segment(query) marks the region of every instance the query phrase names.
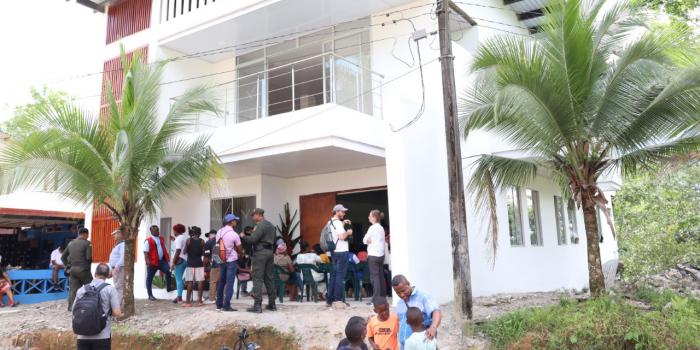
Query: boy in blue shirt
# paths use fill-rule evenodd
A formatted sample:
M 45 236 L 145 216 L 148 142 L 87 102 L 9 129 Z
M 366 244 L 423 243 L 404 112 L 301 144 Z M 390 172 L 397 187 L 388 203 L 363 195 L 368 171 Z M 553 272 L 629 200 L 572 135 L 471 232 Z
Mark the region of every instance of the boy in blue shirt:
M 396 306 L 396 312 L 399 317 L 399 329 L 398 338 L 401 350 L 403 350 L 406 341 L 413 332 L 411 326 L 407 323 L 407 319 L 406 315 L 409 307 L 414 307 L 419 309 L 423 315 L 423 322 L 426 329 L 425 336 L 430 340 L 435 339 L 442 317 L 441 313 L 438 307 L 429 296 L 410 284 L 406 277 L 402 275 L 396 275 L 392 280 L 392 286 L 396 294 L 399 298 L 399 302 Z

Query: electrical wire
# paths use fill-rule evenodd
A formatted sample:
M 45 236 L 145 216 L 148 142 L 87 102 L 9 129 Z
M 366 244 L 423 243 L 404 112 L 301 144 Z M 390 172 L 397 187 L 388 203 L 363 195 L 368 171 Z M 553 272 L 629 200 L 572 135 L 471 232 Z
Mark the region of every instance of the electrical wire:
M 310 33 L 327 29 L 346 24 L 355 22 L 359 19 L 353 19 L 336 23 L 332 25 L 321 26 L 287 33 L 233 45 L 225 46 L 220 48 L 205 50 L 189 54 L 185 54 L 160 60 L 158 60 L 148 63 L 149 65 L 153 64 L 166 63 L 174 61 L 204 57 L 238 50 L 245 50 L 270 45 L 281 42 L 271 42 L 271 40 L 280 39 L 285 39 L 292 36 L 308 33 L 307 37 L 311 37 L 321 35 L 325 35 L 325 33 Z M 46 83 L 56 83 L 88 77 L 116 71 L 121 71 L 121 69 L 111 69 L 82 74 L 59 79 Z M 370 16 L 370 18 L 385 17 L 389 17 L 393 14 L 400 13 L 414 9 L 433 5 L 432 4 L 424 4 L 387 12 Z M 358 27 L 348 28 L 336 31 L 339 33 L 369 28 L 377 26 L 383 26 L 388 23 L 381 22 Z M 429 12 L 416 15 L 409 18 L 415 18 L 432 14 Z
M 420 75 L 421 85 L 421 105 L 415 116 L 407 123 L 401 127 L 395 128 L 390 122 L 389 126 L 391 131 L 395 133 L 401 131 L 415 123 L 415 122 L 421 118 L 425 111 L 425 88 L 423 66 L 420 48 L 420 43 L 418 38 L 416 41 L 418 59 Z M 410 19 L 405 19 L 403 18 L 398 20 L 394 21 L 394 23 L 401 21 L 406 21 L 410 23 L 413 29 L 414 35 L 417 31 L 414 22 Z M 413 56 L 410 44 L 410 37 L 408 46 L 413 58 Z M 393 55 L 393 48 L 392 50 L 392 57 Z
M 256 141 L 263 137 L 265 137 L 283 130 L 292 126 L 323 114 L 348 102 L 350 102 L 364 95 L 398 80 L 438 60 L 438 58 L 435 58 L 418 67 L 411 69 L 395 77 L 356 95 L 347 99 L 336 103 L 328 108 L 309 115 L 301 119 L 268 132 L 255 138 L 231 147 L 217 153 L 222 154 Z

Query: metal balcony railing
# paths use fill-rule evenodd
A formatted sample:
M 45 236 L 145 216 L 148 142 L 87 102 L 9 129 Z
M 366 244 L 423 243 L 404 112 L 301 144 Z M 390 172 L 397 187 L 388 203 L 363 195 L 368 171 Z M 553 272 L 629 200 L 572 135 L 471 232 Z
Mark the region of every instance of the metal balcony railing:
M 160 23 L 168 22 L 180 17 L 184 16 L 201 8 L 213 5 L 217 0 L 160 0 Z
M 342 57 L 332 53 L 324 53 L 240 76 L 234 80 L 214 88 L 213 97 L 219 100 L 221 113 L 217 115 L 208 113 L 196 115 L 197 121 L 193 131 L 198 132 L 208 131 L 229 125 L 268 117 L 329 103 L 334 103 L 370 115 L 382 118 L 382 75 L 370 70 L 355 62 L 354 58 Z M 240 67 L 239 71 L 247 71 Z

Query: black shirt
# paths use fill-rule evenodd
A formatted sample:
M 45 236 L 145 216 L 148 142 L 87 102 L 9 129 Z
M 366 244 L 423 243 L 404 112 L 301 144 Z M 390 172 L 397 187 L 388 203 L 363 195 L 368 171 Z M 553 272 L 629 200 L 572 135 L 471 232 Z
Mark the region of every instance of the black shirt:
M 187 257 L 187 266 L 195 268 L 198 267 L 203 267 L 202 255 L 204 243 L 203 239 L 197 238 L 188 238 Z
M 343 338 L 339 343 L 336 350 L 339 350 L 344 347 L 348 347 L 351 345 L 347 338 Z M 368 348 L 366 344 L 364 343 L 362 343 L 361 348 L 363 350 L 368 350 Z

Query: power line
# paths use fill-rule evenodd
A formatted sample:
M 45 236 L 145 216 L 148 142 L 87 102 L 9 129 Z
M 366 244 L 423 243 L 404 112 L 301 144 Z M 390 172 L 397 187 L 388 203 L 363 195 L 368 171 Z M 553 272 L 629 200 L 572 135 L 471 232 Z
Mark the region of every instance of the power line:
M 225 153 L 250 143 L 254 142 L 263 137 L 268 136 L 295 125 L 327 112 L 344 104 L 352 101 L 366 94 L 391 83 L 408 75 L 438 60 L 438 58 L 435 58 L 415 68 L 413 68 L 395 77 L 356 95 L 343 101 L 337 102 L 332 106 L 321 111 L 309 115 L 299 120 L 268 132 L 253 139 L 244 142 L 219 152 L 216 153 L 220 154 Z
M 159 84 L 160 86 L 173 84 L 181 82 L 199 79 L 224 74 L 235 72 L 238 69 L 232 69 L 218 72 L 195 76 L 179 79 L 163 82 Z M 409 34 L 396 35 L 398 36 L 387 37 L 357 44 L 334 48 L 334 50 L 340 50 L 357 47 L 368 45 L 379 42 L 389 40 L 396 40 L 394 39 L 410 36 Z M 232 80 L 223 82 L 215 85 L 214 87 L 217 87 L 237 82 L 237 81 L 241 79 L 246 77 L 239 77 Z M 95 95 L 83 96 L 72 98 L 72 100 L 78 100 L 99 97 L 103 94 L 97 94 Z M 298 58 L 303 58 L 303 56 L 299 56 Z M 172 98 L 176 98 L 180 96 L 175 96 Z M 280 74 L 279 76 L 284 74 Z
M 148 64 L 166 63 L 180 60 L 197 58 L 239 50 L 255 48 L 270 45 L 279 42 L 269 42 L 272 40 L 285 38 L 301 34 L 308 33 L 307 37 L 323 35 L 327 33 L 309 33 L 332 28 L 340 25 L 352 23 L 360 19 L 354 19 L 329 25 L 322 26 L 296 31 L 238 44 L 226 46 L 219 48 L 201 51 L 189 54 L 186 54 L 155 61 Z M 111 69 L 78 75 L 53 81 L 49 83 L 56 83 L 88 77 L 116 71 L 121 71 L 121 69 Z M 370 18 L 385 17 L 389 17 L 393 14 L 428 6 L 432 6 L 432 4 L 424 4 L 403 9 L 386 12 L 380 14 L 369 16 Z M 343 29 L 335 32 L 340 33 L 350 31 L 354 31 L 379 26 L 384 26 L 392 23 L 382 22 L 356 27 Z M 408 18 L 415 18 L 432 14 L 429 12 L 416 15 Z

